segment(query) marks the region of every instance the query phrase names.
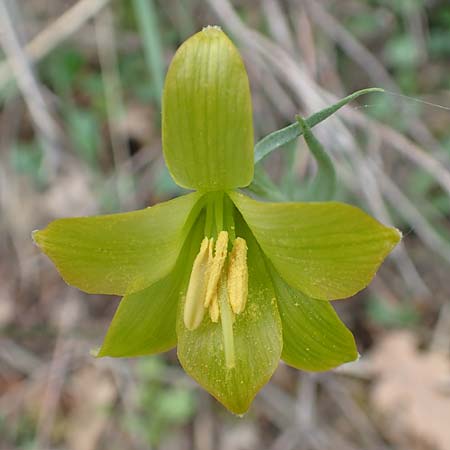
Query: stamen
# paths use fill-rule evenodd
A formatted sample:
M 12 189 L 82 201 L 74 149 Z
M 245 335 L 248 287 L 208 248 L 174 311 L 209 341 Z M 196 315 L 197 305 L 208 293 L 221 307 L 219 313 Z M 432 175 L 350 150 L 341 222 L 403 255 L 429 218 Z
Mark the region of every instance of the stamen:
M 220 307 L 220 313 L 223 337 L 225 361 L 226 366 L 229 370 L 235 367 L 235 352 L 233 328 L 233 313 L 230 307 L 228 297 L 226 285 L 226 276 L 223 274 L 220 280 L 218 296 Z
M 229 299 L 232 310 L 235 314 L 239 314 L 244 310 L 248 295 L 248 277 L 247 254 L 247 245 L 245 240 L 238 237 L 234 242 L 233 249 L 230 256 L 228 271 L 227 287 Z
M 228 246 L 228 233 L 225 231 L 221 231 L 218 236 L 215 247 L 215 252 L 214 257 L 211 264 L 210 263 L 209 277 L 207 285 L 206 296 L 204 303 L 204 307 L 207 308 L 209 307 L 213 298 L 217 291 L 220 277 L 227 256 Z
M 247 244 L 243 238 L 235 238 L 227 266 L 225 266 L 228 254 L 228 231 L 221 231 L 217 238 L 213 255 L 213 239 L 204 238 L 201 244 L 200 250 L 194 261 L 186 296 L 184 311 L 184 324 L 190 330 L 194 330 L 201 324 L 207 307 L 212 323 L 218 323 L 220 318 L 223 338 L 225 364 L 228 369 L 234 368 L 236 363 L 233 327 L 235 316 L 243 311 L 247 302 L 248 289 Z
M 203 305 L 206 297 L 206 288 L 209 276 L 208 266 L 210 265 L 212 258 L 212 241 L 205 237 L 201 244 L 200 250 L 194 261 L 185 300 L 184 313 L 184 325 L 190 330 L 196 329 L 202 322 L 205 310 Z
M 217 323 L 218 323 L 220 315 L 220 311 L 218 299 L 217 292 L 216 292 L 211 301 L 211 303 L 209 307 L 209 311 L 210 317 L 212 322 Z

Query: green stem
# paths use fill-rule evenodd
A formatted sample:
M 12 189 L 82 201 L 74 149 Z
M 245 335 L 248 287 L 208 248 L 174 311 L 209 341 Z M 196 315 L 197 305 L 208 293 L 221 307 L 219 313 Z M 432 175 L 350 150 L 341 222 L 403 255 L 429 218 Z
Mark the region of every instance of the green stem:
M 317 164 L 317 172 L 313 182 L 309 185 L 308 200 L 326 201 L 331 199 L 334 195 L 336 186 L 336 175 L 332 159 L 330 157 L 326 152 L 319 141 L 314 136 L 306 120 L 296 115 L 296 119 L 300 126 L 305 140 L 309 149 L 313 156 Z

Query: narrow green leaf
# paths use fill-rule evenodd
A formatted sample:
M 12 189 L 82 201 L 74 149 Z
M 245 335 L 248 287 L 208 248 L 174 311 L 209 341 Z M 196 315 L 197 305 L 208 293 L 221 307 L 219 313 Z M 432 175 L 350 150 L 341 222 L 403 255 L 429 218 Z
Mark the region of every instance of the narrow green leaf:
M 221 323 L 212 323 L 206 314 L 202 324 L 193 331 L 186 330 L 183 322 L 182 305 L 178 315 L 177 329 L 178 337 L 178 357 L 185 371 L 232 412 L 239 414 L 246 412 L 259 389 L 269 380 L 278 364 L 282 347 L 281 324 L 271 280 L 265 264 L 264 258 L 247 227 L 242 223 L 242 219 L 236 218 L 236 234 L 246 239 L 248 247 L 249 291 L 247 303 L 244 311 L 236 316 L 233 326 L 235 354 L 235 367 L 231 369 L 226 367 Z
M 312 371 L 325 371 L 347 362 L 357 359 L 358 355 L 354 338 L 352 334 L 342 322 L 329 302 L 318 301 L 307 296 L 298 290 L 294 289 L 285 283 L 274 270 L 271 270 L 282 323 L 283 335 L 283 344 L 282 359 L 288 364 L 298 369 Z
M 44 230 L 33 232 L 33 239 L 41 249 L 54 263 L 64 280 L 69 284 L 90 293 L 116 294 L 122 295 L 140 291 L 166 275 L 171 271 L 176 262 L 184 241 L 198 213 L 196 206 L 202 197 L 200 193 L 193 193 L 142 210 L 126 213 L 92 217 L 66 218 L 53 221 Z
M 320 143 L 315 137 L 306 121 L 299 116 L 296 116 L 297 121 L 300 125 L 304 138 L 317 164 L 317 172 L 313 181 L 308 188 L 307 196 L 306 200 L 324 201 L 329 200 L 334 196 L 336 185 L 336 175 L 333 162 Z
M 263 138 L 256 144 L 254 156 L 255 164 L 277 148 L 288 143 L 302 135 L 302 130 L 298 122 L 296 122 L 286 127 L 271 133 Z M 384 90 L 380 88 L 369 88 L 355 92 L 332 105 L 312 115 L 306 119 L 306 122 L 310 128 L 312 128 L 326 119 L 350 102 L 362 95 L 375 92 L 384 92 Z
M 253 132 L 251 99 L 247 74 L 240 55 L 232 43 L 218 27 L 207 27 L 187 40 L 178 50 L 173 59 L 166 77 L 163 98 L 163 123 L 162 132 L 164 156 L 168 167 L 175 181 L 182 187 L 208 191 L 215 191 L 247 186 L 253 178 Z
M 368 285 L 384 259 L 400 240 L 401 234 L 397 229 L 386 227 L 358 208 L 340 202 L 282 203 L 265 203 L 256 201 L 236 192 L 230 192 L 229 196 L 240 211 L 262 249 L 282 278 L 293 287 L 300 290 L 311 297 L 323 300 L 330 300 L 348 297 L 356 293 Z
M 298 169 L 297 165 L 298 153 L 298 148 L 295 141 L 292 141 L 286 145 L 283 152 L 282 175 L 279 184 L 280 191 L 284 193 L 286 200 L 295 200 L 298 189 Z M 255 168 L 255 173 L 257 168 L 262 167 L 262 164 L 258 164 Z

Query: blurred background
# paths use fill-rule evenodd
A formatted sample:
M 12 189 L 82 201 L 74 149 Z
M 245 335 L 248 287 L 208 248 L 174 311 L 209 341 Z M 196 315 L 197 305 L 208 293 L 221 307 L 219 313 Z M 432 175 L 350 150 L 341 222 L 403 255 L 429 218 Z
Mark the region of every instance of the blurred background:
M 450 450 L 450 271 L 450 5 L 448 0 L 131 0 L 0 0 L 0 449 L 119 450 L 123 449 L 330 450 L 369 449 Z M 230 414 L 182 372 L 174 351 L 163 355 L 129 360 L 93 359 L 88 352 L 99 345 L 120 299 L 86 294 L 65 285 L 49 261 L 32 244 L 31 231 L 58 217 L 129 211 L 180 195 L 164 166 L 161 151 L 160 97 L 165 71 L 179 43 L 208 23 L 220 25 L 232 38 L 244 57 L 252 88 L 256 139 L 292 122 L 296 113 L 307 116 L 357 89 L 379 85 L 390 92 L 362 97 L 313 130 L 335 160 L 339 179 L 337 198 L 360 206 L 386 224 L 394 224 L 404 232 L 404 242 L 388 260 L 369 288 L 350 300 L 333 303 L 356 337 L 362 359 L 328 373 L 312 374 L 299 372 L 281 363 L 271 382 L 259 393 L 249 413 L 241 419 Z M 296 199 L 315 166 L 301 139 L 267 157 L 262 163 L 284 198 Z

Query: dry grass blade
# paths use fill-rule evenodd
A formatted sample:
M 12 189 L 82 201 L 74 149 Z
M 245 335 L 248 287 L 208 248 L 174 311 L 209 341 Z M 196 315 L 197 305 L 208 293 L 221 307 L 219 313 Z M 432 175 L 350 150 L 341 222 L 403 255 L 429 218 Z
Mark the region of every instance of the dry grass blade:
M 357 168 L 356 173 L 359 178 L 361 188 L 365 197 L 365 199 L 371 210 L 377 218 L 387 225 L 393 225 L 392 219 L 384 199 L 380 185 L 376 176 L 371 168 L 367 158 L 364 158 L 359 155 L 355 154 L 355 164 Z M 429 288 L 423 280 L 417 270 L 409 255 L 404 243 L 400 242 L 392 255 L 397 267 L 404 280 L 407 287 L 416 297 L 428 297 L 431 293 Z M 346 182 L 351 186 L 351 179 L 354 175 L 348 173 L 346 176 Z
M 316 22 L 319 28 L 340 46 L 347 54 L 350 58 L 354 60 L 375 84 L 391 91 L 399 92 L 399 88 L 382 63 L 341 24 L 317 1 L 307 0 L 306 4 L 311 16 Z M 409 132 L 423 145 L 431 146 L 438 149 L 438 144 L 432 135 L 419 119 L 412 118 Z
M 37 62 L 59 45 L 63 41 L 76 32 L 89 20 L 97 14 L 110 0 L 80 0 L 66 12 L 40 33 L 30 42 L 24 48 L 24 53 L 31 63 Z M 0 63 L 0 90 L 2 90 L 8 81 L 12 78 L 13 74 L 7 62 Z
M 0 6 L 0 42 L 7 58 L 7 62 L 11 68 L 28 108 L 35 126 L 38 136 L 41 141 L 45 155 L 44 166 L 49 175 L 53 173 L 58 163 L 58 159 L 59 147 L 61 139 L 61 133 L 58 125 L 53 117 L 49 106 L 45 100 L 39 84 L 34 74 L 31 66 L 21 46 L 7 2 L 1 1 Z
M 114 19 L 111 8 L 107 7 L 96 17 L 95 26 L 98 52 L 100 63 L 106 104 L 109 134 L 112 150 L 114 165 L 117 171 L 120 166 L 122 169 L 121 174 L 123 180 L 130 179 L 129 175 L 131 162 L 128 158 L 127 143 L 122 133 L 119 129 L 119 121 L 123 118 L 124 114 L 123 94 L 118 65 L 118 58 L 116 50 L 116 40 L 114 30 Z M 121 179 L 117 176 L 116 181 L 116 189 L 119 201 L 122 206 L 126 203 L 126 187 L 121 183 Z
M 72 350 L 74 346 L 73 341 L 66 341 L 60 337 L 57 342 L 55 347 L 52 361 L 49 367 L 45 391 L 41 405 L 37 427 L 36 444 L 38 448 L 43 448 L 47 447 L 50 436 L 53 426 L 63 387 L 72 356 Z
M 352 396 L 346 387 L 334 377 L 330 376 L 324 376 L 321 383 L 341 411 L 342 415 L 350 422 L 358 433 L 361 440 L 364 444 L 364 448 L 368 450 L 388 450 L 382 442 L 372 422 L 365 412 Z
M 276 41 L 290 52 L 295 54 L 295 45 L 289 25 L 278 1 L 274 0 L 264 0 L 262 5 L 268 25 L 272 34 Z
M 374 83 L 391 90 L 397 90 L 397 86 L 385 68 L 375 56 L 371 53 L 340 24 L 326 10 L 318 1 L 307 0 L 305 4 L 309 13 L 318 24 L 323 32 L 329 35 L 330 38 L 340 44 L 348 54 L 352 56 L 357 62 L 369 75 Z
M 428 247 L 443 257 L 446 261 L 450 262 L 450 244 L 436 232 L 417 208 L 414 204 L 390 178 L 385 175 L 379 168 L 372 166 L 380 180 L 386 197 L 389 201 L 398 211 L 411 225 L 416 233 Z

